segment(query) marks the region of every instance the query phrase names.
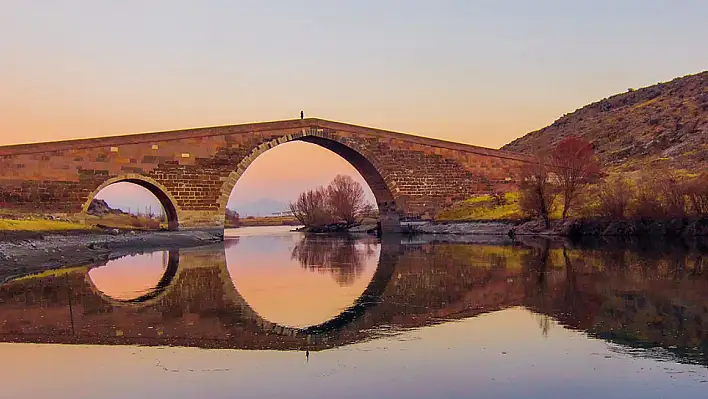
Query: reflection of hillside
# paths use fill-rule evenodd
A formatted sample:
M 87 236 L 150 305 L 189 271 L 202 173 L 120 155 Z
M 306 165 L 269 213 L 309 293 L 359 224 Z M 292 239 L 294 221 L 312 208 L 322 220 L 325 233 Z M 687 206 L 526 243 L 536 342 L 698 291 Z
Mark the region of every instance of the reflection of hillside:
M 367 264 L 376 254 L 376 245 L 372 241 L 358 240 L 348 236 L 322 238 L 315 236 L 304 236 L 292 250 L 291 258 L 297 260 L 302 266 L 308 270 L 331 274 L 340 286 L 351 286 L 362 274 Z
M 705 255 L 698 250 L 689 251 L 685 248 L 670 252 L 660 251 L 639 252 L 623 250 L 608 251 L 594 250 L 583 251 L 577 250 L 568 251 L 556 250 L 562 256 L 550 256 L 543 267 L 541 257 L 536 258 L 536 269 L 543 268 L 547 287 L 541 290 L 537 281 L 527 292 L 525 304 L 534 310 L 552 316 L 568 327 L 584 330 L 591 335 L 636 349 L 660 347 L 681 355 L 684 360 L 695 361 L 696 355 L 708 351 L 708 309 L 705 305 L 708 298 L 708 273 Z M 704 354 L 702 363 L 708 364 Z

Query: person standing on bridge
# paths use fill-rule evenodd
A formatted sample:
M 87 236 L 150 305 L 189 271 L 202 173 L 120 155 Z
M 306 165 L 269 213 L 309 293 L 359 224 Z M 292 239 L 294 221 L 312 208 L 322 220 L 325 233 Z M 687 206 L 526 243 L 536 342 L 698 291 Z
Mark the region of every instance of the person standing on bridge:
M 301 110 L 300 115 L 301 119 L 304 119 L 304 112 L 305 111 Z

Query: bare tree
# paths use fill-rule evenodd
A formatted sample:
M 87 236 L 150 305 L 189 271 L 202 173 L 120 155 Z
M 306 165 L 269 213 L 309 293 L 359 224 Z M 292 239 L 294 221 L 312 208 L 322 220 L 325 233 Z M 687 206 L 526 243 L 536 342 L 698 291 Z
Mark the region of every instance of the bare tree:
M 323 240 L 316 237 L 306 236 L 292 249 L 291 258 L 298 260 L 301 266 L 309 270 L 330 273 L 340 286 L 351 286 L 361 275 L 365 269 L 367 263 L 376 253 L 369 243 L 355 240 L 350 237 L 340 237 Z
M 574 204 L 580 192 L 580 188 L 585 184 L 599 175 L 600 169 L 599 165 L 595 157 L 591 143 L 586 140 L 576 136 L 567 136 L 558 142 L 554 147 L 550 154 L 550 159 L 552 166 L 552 171 L 557 177 L 559 189 L 563 201 L 562 216 L 564 220 L 567 218 L 568 212 Z
M 226 210 L 226 214 L 225 214 L 227 225 L 230 227 L 236 227 L 240 225 L 240 217 L 239 213 L 233 210 L 227 208 Z
M 626 217 L 629 209 L 629 205 L 633 194 L 632 190 L 628 182 L 620 176 L 610 181 L 605 181 L 601 183 L 599 194 L 599 213 L 604 216 L 621 219 Z
M 664 177 L 657 180 L 657 192 L 661 198 L 664 210 L 664 214 L 668 217 L 685 217 L 687 214 L 688 203 L 687 198 L 687 185 L 683 178 L 671 171 L 667 171 L 660 174 Z
M 321 227 L 333 222 L 332 214 L 329 212 L 327 196 L 328 190 L 322 187 L 321 187 L 301 193 L 295 203 L 290 202 L 289 207 L 295 217 L 302 224 L 309 227 Z
M 551 167 L 548 163 L 549 158 L 547 148 L 542 145 L 538 145 L 536 152 L 536 159 L 532 162 L 525 164 L 521 169 L 521 179 L 520 206 L 523 212 L 532 217 L 540 217 L 544 222 L 546 228 L 550 228 L 550 214 L 552 210 L 557 192 L 553 184 L 552 179 Z
M 362 185 L 349 176 L 338 174 L 326 188 L 321 187 L 301 193 L 295 203 L 290 203 L 289 207 L 299 222 L 308 227 L 321 227 L 336 223 L 343 223 L 349 226 L 359 223 L 364 217 L 373 214 L 373 205 L 366 203 Z
M 658 176 L 644 172 L 637 181 L 636 187 L 635 198 L 634 216 L 640 218 L 652 219 L 665 217 L 666 215 L 665 208 L 661 200 L 658 188 L 659 187 Z
M 695 178 L 685 184 L 687 196 L 693 212 L 695 216 L 704 216 L 708 215 L 708 172 L 704 172 L 702 175 Z
M 327 198 L 328 204 L 334 218 L 343 221 L 348 225 L 352 225 L 359 222 L 361 217 L 368 209 L 364 195 L 364 191 L 361 185 L 351 177 L 347 175 L 337 175 L 327 188 Z

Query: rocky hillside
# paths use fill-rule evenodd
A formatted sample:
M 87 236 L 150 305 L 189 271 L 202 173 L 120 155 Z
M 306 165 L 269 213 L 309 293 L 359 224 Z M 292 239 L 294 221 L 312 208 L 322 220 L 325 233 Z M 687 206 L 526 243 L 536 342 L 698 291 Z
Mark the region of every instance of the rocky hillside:
M 88 208 L 87 213 L 91 215 L 100 216 L 104 216 L 110 214 L 123 215 L 127 215 L 127 213 L 119 209 L 112 208 L 107 204 L 105 200 L 99 199 L 93 199 Z
M 530 154 L 539 141 L 552 144 L 568 135 L 578 135 L 592 142 L 603 165 L 609 169 L 637 170 L 648 164 L 664 164 L 694 172 L 708 169 L 708 70 L 698 74 L 677 78 L 671 81 L 615 95 L 584 107 L 561 117 L 548 127 L 530 133 L 506 145 L 502 149 Z

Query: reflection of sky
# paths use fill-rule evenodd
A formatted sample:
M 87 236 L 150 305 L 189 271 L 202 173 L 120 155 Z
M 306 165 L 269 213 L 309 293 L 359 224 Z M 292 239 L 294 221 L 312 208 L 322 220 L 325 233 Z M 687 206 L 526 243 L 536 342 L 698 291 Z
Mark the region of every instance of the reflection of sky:
M 89 271 L 89 277 L 97 289 L 107 296 L 119 300 L 127 300 L 134 299 L 152 290 L 157 284 L 165 273 L 167 254 L 166 250 L 145 254 L 131 255 L 110 261 L 104 266 L 93 268 Z
M 552 323 L 548 336 L 544 339 L 536 316 L 522 309 L 510 309 L 469 319 L 425 328 L 390 337 L 311 354 L 307 364 L 303 352 L 208 350 L 192 348 L 174 348 L 35 345 L 31 344 L 0 344 L 0 353 L 14 361 L 0 363 L 0 374 L 8 383 L 3 386 L 3 394 L 9 397 L 56 397 L 59 392 L 65 397 L 100 397 L 105 399 L 135 397 L 174 398 L 212 397 L 217 398 L 245 397 L 252 398 L 358 398 L 365 397 L 398 398 L 604 398 L 704 398 L 708 370 L 699 366 L 667 363 L 615 353 L 610 345 Z M 72 367 L 57 367 L 63 363 Z
M 311 271 L 304 267 L 295 259 L 291 258 L 292 250 L 301 238 L 299 234 L 290 233 L 280 236 L 241 236 L 237 245 L 226 245 L 226 256 L 229 273 L 236 288 L 252 309 L 262 317 L 272 322 L 294 327 L 305 327 L 328 321 L 353 304 L 365 290 L 372 278 L 377 266 L 379 247 L 371 257 L 365 257 L 365 248 L 357 248 L 365 259 L 363 271 L 354 280 L 352 284 L 343 286 L 338 283 L 331 272 Z

